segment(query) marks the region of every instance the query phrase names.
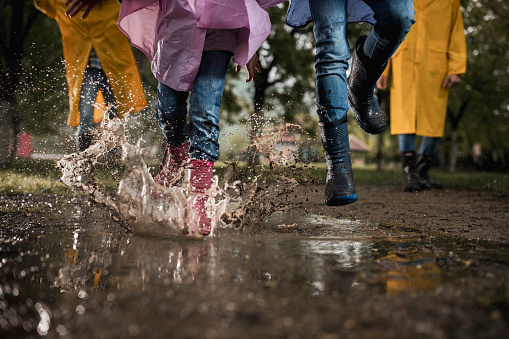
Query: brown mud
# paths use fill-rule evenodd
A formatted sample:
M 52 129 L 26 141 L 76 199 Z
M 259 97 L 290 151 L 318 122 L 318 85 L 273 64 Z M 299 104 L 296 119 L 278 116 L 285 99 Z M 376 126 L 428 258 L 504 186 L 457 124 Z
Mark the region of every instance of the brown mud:
M 405 192 L 396 186 L 356 186 L 359 196 L 358 202 L 349 205 L 335 207 L 325 206 L 323 202 L 323 195 L 324 185 L 303 184 L 295 188 L 292 195 L 288 195 L 280 203 L 287 204 L 289 208 L 303 208 L 310 213 L 357 220 L 371 221 L 380 224 L 381 229 L 402 228 L 413 229 L 417 232 L 426 233 L 440 234 L 456 237 L 509 243 L 509 197 L 497 197 L 491 192 L 444 189 L 428 190 L 417 192 Z M 295 229 L 305 234 L 313 234 L 309 229 Z

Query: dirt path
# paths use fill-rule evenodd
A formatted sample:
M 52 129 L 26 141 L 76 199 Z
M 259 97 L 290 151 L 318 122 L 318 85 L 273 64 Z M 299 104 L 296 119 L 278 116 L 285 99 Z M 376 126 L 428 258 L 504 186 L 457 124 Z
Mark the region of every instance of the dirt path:
M 441 232 L 448 235 L 472 239 L 488 240 L 509 243 L 509 197 L 496 197 L 492 192 L 464 191 L 444 189 L 419 192 L 404 192 L 397 186 L 358 186 L 359 201 L 350 205 L 339 207 L 330 207 L 323 204 L 324 185 L 316 185 L 306 184 L 296 188 L 293 194 L 286 197 L 285 202 L 291 208 L 304 208 L 311 213 L 327 215 L 336 217 L 370 221 L 389 226 L 403 226 L 416 229 L 421 232 Z

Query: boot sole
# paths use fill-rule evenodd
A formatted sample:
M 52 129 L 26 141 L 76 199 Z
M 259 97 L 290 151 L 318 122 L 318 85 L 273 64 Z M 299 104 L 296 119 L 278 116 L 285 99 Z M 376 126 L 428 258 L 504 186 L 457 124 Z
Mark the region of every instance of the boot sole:
M 378 128 L 373 130 L 367 127 L 368 126 L 364 123 L 363 123 L 358 112 L 355 108 L 356 107 L 352 104 L 352 100 L 350 98 L 350 93 L 348 93 L 348 101 L 351 109 L 354 114 L 355 117 L 357 122 L 362 129 L 366 132 L 370 134 L 379 134 L 383 132 L 386 128 L 386 125 L 381 126 Z
M 358 199 L 358 194 L 354 194 L 356 195 L 349 196 L 345 196 L 333 197 L 329 200 L 325 200 L 326 205 L 329 206 L 343 206 L 352 203 L 356 202 Z

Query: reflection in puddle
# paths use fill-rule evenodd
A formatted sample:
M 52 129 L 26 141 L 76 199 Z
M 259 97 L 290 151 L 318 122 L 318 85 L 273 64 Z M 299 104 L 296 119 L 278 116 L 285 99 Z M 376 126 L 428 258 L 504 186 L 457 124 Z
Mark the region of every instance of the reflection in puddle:
M 361 242 L 355 241 L 329 240 L 303 240 L 303 250 L 318 254 L 335 256 L 334 257 L 337 263 L 344 267 L 353 267 L 359 261 L 363 254 L 371 253 L 369 245 Z
M 391 252 L 386 256 L 378 260 L 383 264 L 400 267 L 397 269 L 393 269 L 386 272 L 386 291 L 388 295 L 395 295 L 407 290 L 430 290 L 439 286 L 442 282 L 442 270 L 436 263 L 436 258 L 430 254 L 420 253 L 416 251 L 412 253 L 406 253 L 403 255 L 399 252 Z
M 441 283 L 441 278 L 442 272 L 438 265 L 431 263 L 424 266 L 420 265 L 416 267 L 410 267 L 399 270 L 395 270 L 387 272 L 387 280 L 386 282 L 388 295 L 395 295 L 406 290 L 430 290 L 438 287 Z

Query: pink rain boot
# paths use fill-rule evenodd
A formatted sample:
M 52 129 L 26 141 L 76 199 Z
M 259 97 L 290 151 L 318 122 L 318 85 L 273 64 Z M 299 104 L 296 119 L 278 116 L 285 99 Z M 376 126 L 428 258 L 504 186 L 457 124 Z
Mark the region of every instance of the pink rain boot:
M 184 177 L 186 164 L 188 159 L 189 141 L 177 147 L 171 147 L 167 144 L 163 157 L 159 173 L 154 179 L 160 185 L 167 187 L 173 187 L 178 186 L 181 184 Z
M 208 200 L 208 195 L 204 192 L 211 187 L 212 172 L 214 163 L 213 161 L 190 159 L 188 164 L 191 192 L 196 194 L 196 196 L 189 199 L 188 204 L 192 204 L 192 208 L 197 212 L 199 228 L 203 235 L 208 235 L 211 231 L 211 219 L 207 217 L 206 210 L 206 203 Z M 189 218 L 190 222 L 193 222 L 193 217 Z M 192 216 L 194 213 L 190 213 Z

